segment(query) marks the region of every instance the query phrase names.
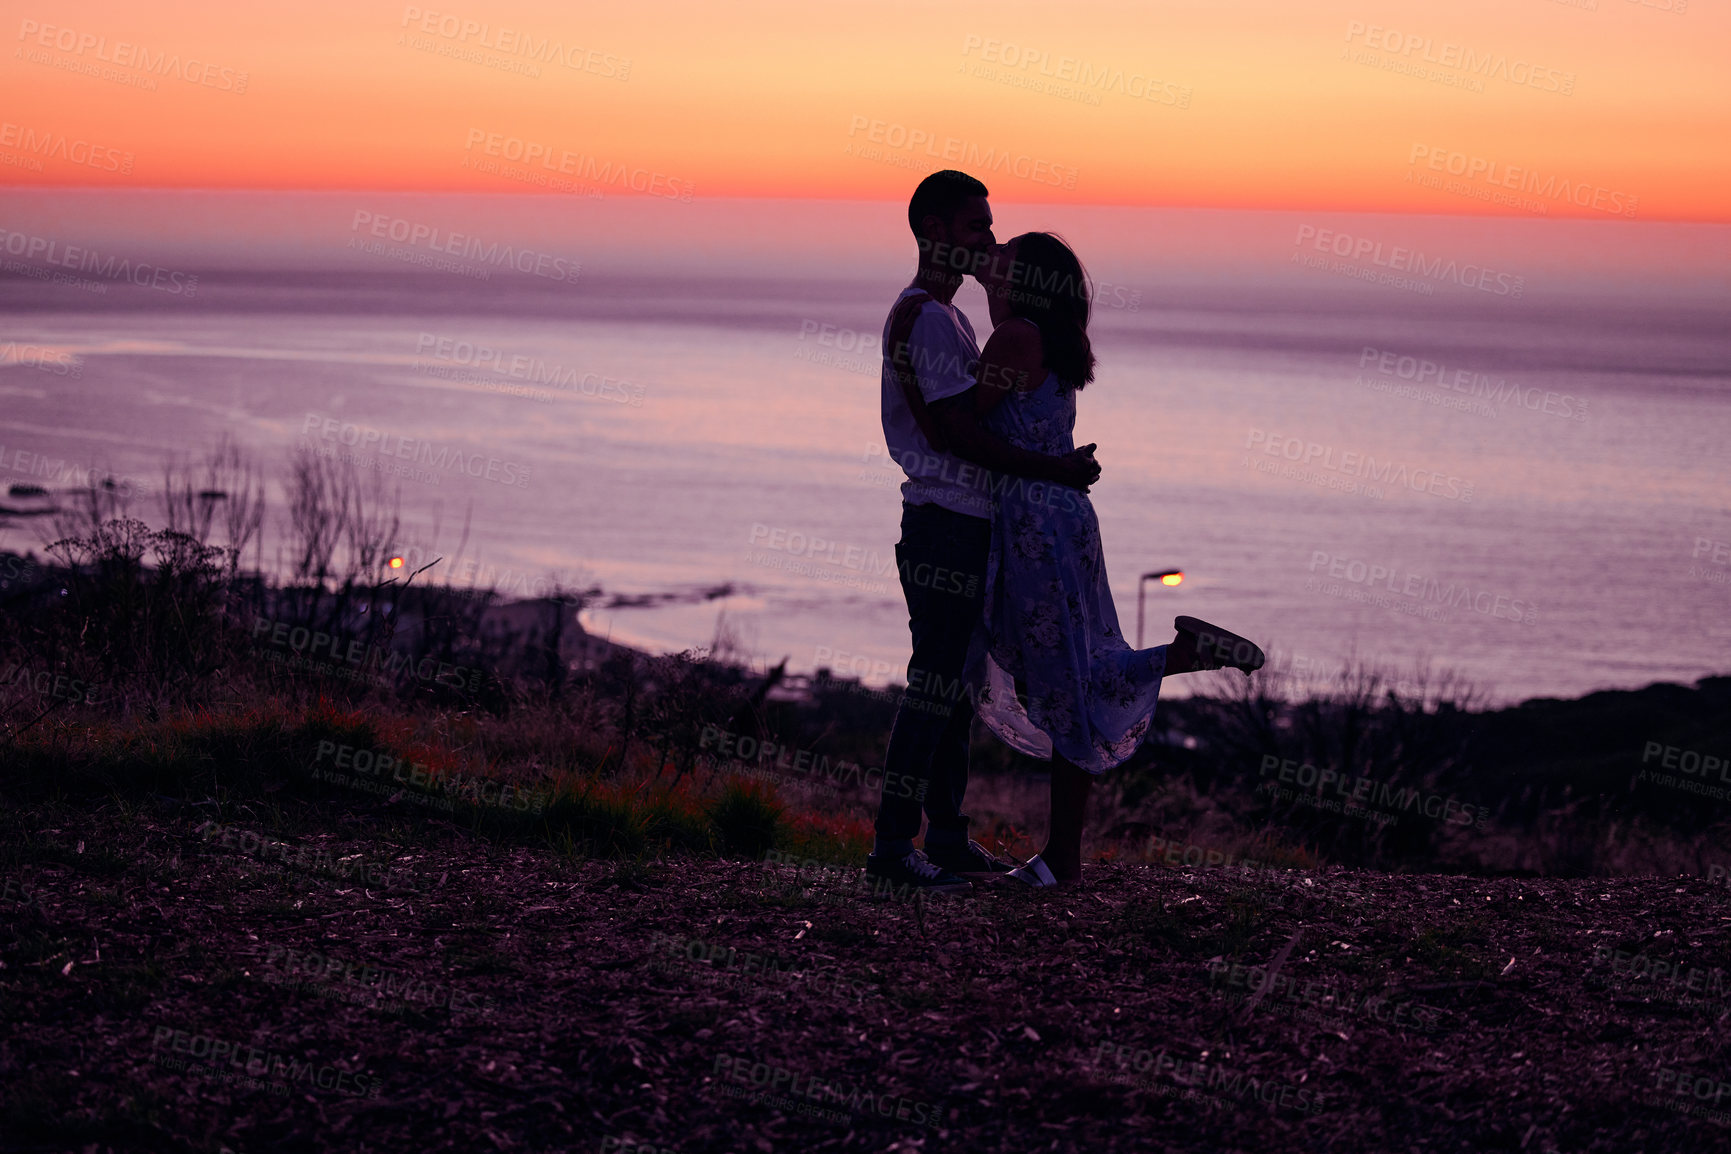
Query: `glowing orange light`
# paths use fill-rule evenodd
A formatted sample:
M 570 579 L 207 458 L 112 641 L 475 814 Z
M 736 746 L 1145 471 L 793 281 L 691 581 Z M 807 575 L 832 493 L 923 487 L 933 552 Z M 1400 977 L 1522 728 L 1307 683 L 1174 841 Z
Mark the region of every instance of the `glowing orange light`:
M 1183 574 L 1179 572 L 1167 574 L 1161 577 L 1162 584 L 1166 586 L 1178 586 L 1183 580 Z
M 401 569 L 404 565 L 404 559 L 399 556 L 390 558 L 388 563 L 390 568 L 395 569 Z

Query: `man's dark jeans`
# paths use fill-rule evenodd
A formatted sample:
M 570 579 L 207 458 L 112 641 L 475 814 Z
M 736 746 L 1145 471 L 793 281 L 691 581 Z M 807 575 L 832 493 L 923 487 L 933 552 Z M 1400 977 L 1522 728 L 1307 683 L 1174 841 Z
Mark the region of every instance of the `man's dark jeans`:
M 981 616 L 992 522 L 929 504 L 903 505 L 901 538 L 896 547 L 897 564 L 909 612 L 913 651 L 908 670 L 908 687 L 896 715 L 885 760 L 885 787 L 875 825 L 879 845 L 893 853 L 909 851 L 920 827 L 921 797 L 929 825 L 927 845 L 965 841 L 969 822 L 961 810 L 968 777 L 969 735 L 974 713 L 972 698 L 961 679 L 969 643 Z

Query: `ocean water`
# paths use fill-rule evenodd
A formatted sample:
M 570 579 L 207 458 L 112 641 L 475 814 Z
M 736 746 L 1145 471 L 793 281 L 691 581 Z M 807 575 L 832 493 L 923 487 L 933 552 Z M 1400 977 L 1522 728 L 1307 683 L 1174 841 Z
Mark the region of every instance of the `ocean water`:
M 129 478 L 137 512 L 152 520 L 165 458 L 201 455 L 227 434 L 274 478 L 267 565 L 278 557 L 288 461 L 303 448 L 346 457 L 400 496 L 404 551 L 459 584 L 492 582 L 515 596 L 600 585 L 587 627 L 662 651 L 725 642 L 756 660 L 808 671 L 824 664 L 880 684 L 900 676 L 909 654 L 905 610 L 893 565 L 901 474 L 882 452 L 876 334 L 912 263 L 897 205 L 735 202 L 683 206 L 541 198 L 15 193 L 2 200 L 7 264 L 0 266 L 0 483 L 67 488 L 92 469 Z M 1100 377 L 1081 394 L 1077 442 L 1096 442 L 1105 474 L 1093 491 L 1121 621 L 1134 632 L 1139 573 L 1178 566 L 1185 583 L 1148 589 L 1148 644 L 1168 639 L 1177 612 L 1216 620 L 1324 677 L 1350 659 L 1458 673 L 1499 702 L 1701 677 L 1731 668 L 1731 230 L 1718 226 L 1001 206 L 999 234 L 1050 226 L 1069 236 L 1101 285 L 1094 326 Z M 0 549 L 41 547 L 43 518 L 0 519 Z M 958 300 L 984 334 L 984 298 L 970 285 Z

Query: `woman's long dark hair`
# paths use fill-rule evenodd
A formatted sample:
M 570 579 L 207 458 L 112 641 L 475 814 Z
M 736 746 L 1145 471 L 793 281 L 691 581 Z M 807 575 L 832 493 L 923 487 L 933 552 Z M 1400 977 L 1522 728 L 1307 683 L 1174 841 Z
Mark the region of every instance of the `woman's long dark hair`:
M 1008 298 L 1012 315 L 1032 321 L 1039 327 L 1043 339 L 1045 367 L 1078 390 L 1094 378 L 1095 359 L 1087 333 L 1092 289 L 1079 259 L 1064 241 L 1052 233 L 1031 232 L 1015 238 L 1016 265 L 1012 271 L 1014 287 Z

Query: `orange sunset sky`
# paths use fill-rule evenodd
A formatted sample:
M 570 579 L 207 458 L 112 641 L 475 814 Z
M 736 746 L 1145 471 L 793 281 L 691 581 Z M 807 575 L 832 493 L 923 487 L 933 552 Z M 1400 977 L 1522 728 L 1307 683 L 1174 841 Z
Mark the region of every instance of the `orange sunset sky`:
M 905 197 L 911 176 L 949 165 L 979 171 L 998 200 L 1727 221 L 1731 205 L 1731 7 L 1702 0 L 1466 0 L 1443 4 L 1265 0 L 1058 4 L 803 0 L 783 3 L 307 2 L 292 4 L 27 2 L 8 5 L 0 90 L 0 182 L 13 185 L 582 192 L 676 196 Z

